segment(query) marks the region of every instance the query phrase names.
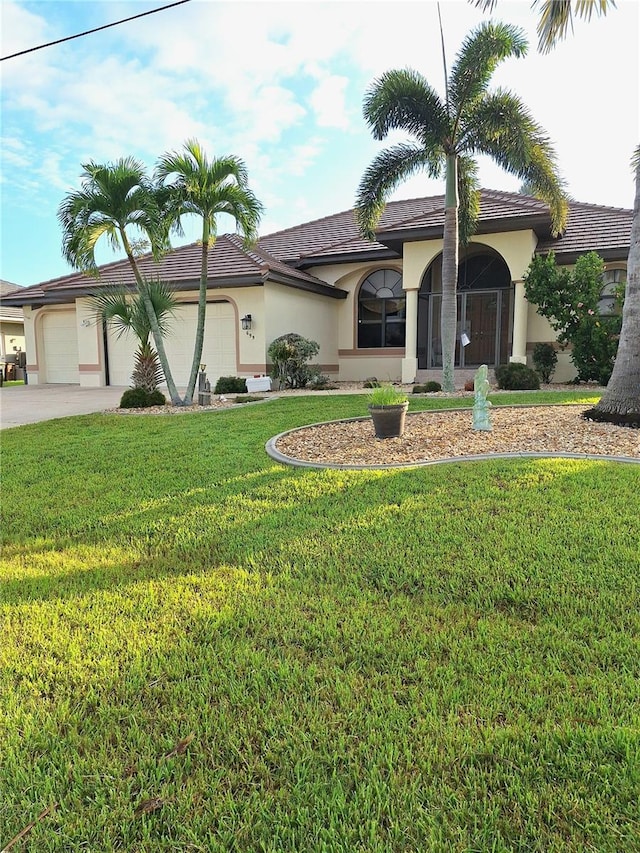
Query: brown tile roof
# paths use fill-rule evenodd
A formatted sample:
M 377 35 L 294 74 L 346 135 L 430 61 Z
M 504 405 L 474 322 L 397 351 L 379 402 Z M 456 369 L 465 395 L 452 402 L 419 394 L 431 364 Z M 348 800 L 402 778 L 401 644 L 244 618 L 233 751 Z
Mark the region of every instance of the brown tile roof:
M 352 209 L 296 226 L 262 237 L 251 250 L 244 249 L 238 235 L 220 235 L 209 255 L 209 287 L 239 286 L 263 283 L 269 280 L 343 299 L 346 293 L 329 285 L 304 270 L 325 263 L 354 261 L 369 258 L 399 258 L 403 240 L 434 237 L 442 234 L 444 218 L 444 195 L 389 202 L 379 222 L 378 241 L 367 241 L 360 236 Z M 590 250 L 598 251 L 605 259 L 625 259 L 629 251 L 632 211 L 571 201 L 566 231 L 559 239 L 550 238 L 550 220 L 547 205 L 531 196 L 492 190 L 482 190 L 478 233 L 532 228 L 540 237 L 536 252 L 543 253 L 553 250 L 560 261 L 570 263 L 580 254 Z M 95 288 L 98 282 L 132 284 L 133 278 L 128 262 L 121 260 L 100 267 L 100 280 L 82 273 L 75 273 L 23 289 L 24 302 L 67 300 L 70 292 L 79 294 Z M 193 288 L 200 278 L 201 244 L 194 243 L 177 248 L 156 263 L 149 254 L 139 259 L 140 270 L 146 275 L 160 277 L 183 289 Z M 18 305 L 14 294 L 11 304 Z
M 218 287 L 259 285 L 270 279 L 287 285 L 319 292 L 343 299 L 346 293 L 329 285 L 307 272 L 290 267 L 260 247 L 249 250 L 243 248 L 242 239 L 232 234 L 218 237 L 208 256 L 209 287 Z M 66 300 L 71 292 L 80 296 L 104 284 L 133 285 L 134 277 L 128 261 L 124 259 L 100 266 L 97 277 L 82 272 L 74 273 L 22 289 L 23 296 L 31 302 L 43 299 L 47 301 Z M 156 262 L 150 254 L 140 257 L 138 263 L 141 274 L 150 277 L 157 277 L 170 282 L 178 289 L 192 289 L 198 286 L 200 276 L 201 256 L 201 244 L 193 243 L 175 249 Z
M 570 263 L 580 255 L 592 250 L 596 251 L 606 260 L 616 260 L 626 258 L 629 252 L 631 227 L 633 213 L 631 210 L 587 204 L 576 202 L 571 202 L 566 230 L 560 239 L 549 238 L 540 241 L 535 252 L 542 254 L 554 251 L 558 259 Z
M 23 308 L 7 305 L 4 301 L 3 297 L 23 291 L 23 287 L 7 281 L 0 280 L 0 319 L 8 321 L 18 321 L 22 322 L 24 318 Z
M 360 237 L 352 209 L 262 237 L 259 245 L 274 255 L 300 268 L 336 260 L 345 260 L 351 253 L 355 259 L 362 254 L 398 257 L 403 239 L 430 238 L 442 234 L 444 219 L 444 195 L 392 202 L 386 206 L 377 230 L 379 242 L 370 242 Z M 571 202 L 568 223 L 565 233 L 560 239 L 550 237 L 550 218 L 547 205 L 538 199 L 522 194 L 491 190 L 481 190 L 479 234 L 495 230 L 518 230 L 531 227 L 539 236 L 538 252 L 554 250 L 559 258 L 569 262 L 577 254 L 592 250 L 618 257 L 626 257 L 629 248 L 632 211 L 575 202 Z

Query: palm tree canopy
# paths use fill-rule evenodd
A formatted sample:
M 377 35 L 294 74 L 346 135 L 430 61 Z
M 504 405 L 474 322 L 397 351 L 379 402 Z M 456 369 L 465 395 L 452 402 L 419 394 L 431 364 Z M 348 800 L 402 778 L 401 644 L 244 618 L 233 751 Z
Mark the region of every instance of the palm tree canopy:
M 81 190 L 68 193 L 57 211 L 63 234 L 62 256 L 76 269 L 96 271 L 95 248 L 97 243 L 104 235 L 114 250 L 121 249 L 126 229 L 132 226 L 146 238 L 155 256 L 166 248 L 166 239 L 162 232 L 157 198 L 142 163 L 131 156 L 109 164 L 99 164 L 92 162 L 83 165 Z M 136 244 L 136 240 L 130 240 L 131 246 Z
M 458 191 L 460 195 L 460 238 L 464 243 L 470 237 L 477 220 L 478 198 L 477 170 L 469 165 L 476 154 L 488 154 L 509 172 L 527 181 L 550 206 L 554 233 L 559 233 L 566 221 L 567 207 L 562 182 L 557 173 L 554 151 L 544 131 L 533 119 L 517 96 L 505 91 L 487 92 L 491 76 L 499 62 L 510 56 L 522 56 L 526 51 L 526 40 L 517 28 L 497 23 L 483 23 L 466 38 L 457 56 L 447 82 L 447 94 L 444 102 L 419 72 L 410 69 L 385 72 L 372 86 L 365 96 L 362 112 L 375 138 L 382 139 L 392 130 L 404 130 L 414 138 L 413 142 L 401 143 L 380 152 L 365 172 L 359 186 L 356 203 L 356 217 L 362 233 L 371 238 L 388 196 L 396 186 L 417 171 L 424 170 L 430 177 L 439 178 L 444 172 L 447 157 L 456 157 L 458 167 Z
M 142 345 L 148 345 L 151 335 L 151 326 L 141 291 L 133 295 L 121 286 L 113 285 L 101 289 L 90 296 L 90 303 L 98 322 L 104 321 L 113 326 L 118 338 L 128 332 L 132 332 Z M 150 299 L 162 337 L 166 337 L 170 330 L 170 322 L 179 306 L 177 299 L 169 284 L 159 279 L 145 279 L 142 284 L 142 288 Z
M 564 39 L 569 29 L 573 27 L 573 16 L 589 21 L 595 11 L 600 16 L 605 15 L 610 8 L 616 8 L 615 0 L 573 0 L 540 0 L 533 0 L 531 8 L 539 11 L 539 18 L 537 28 L 539 52 L 544 54 L 550 52 L 557 42 Z M 498 0 L 475 0 L 475 5 L 486 11 L 493 11 Z
M 235 220 L 237 232 L 242 235 L 248 246 L 257 240 L 257 230 L 263 209 L 260 203 L 248 187 L 247 167 L 240 158 L 230 155 L 210 160 L 198 140 L 189 140 L 184 144 L 182 152 L 169 153 L 160 158 L 155 174 L 156 180 L 168 190 L 168 211 L 175 230 L 181 233 L 180 219 L 183 214 L 195 214 L 203 219 L 203 235 L 215 237 L 217 233 L 217 215 L 226 213 Z

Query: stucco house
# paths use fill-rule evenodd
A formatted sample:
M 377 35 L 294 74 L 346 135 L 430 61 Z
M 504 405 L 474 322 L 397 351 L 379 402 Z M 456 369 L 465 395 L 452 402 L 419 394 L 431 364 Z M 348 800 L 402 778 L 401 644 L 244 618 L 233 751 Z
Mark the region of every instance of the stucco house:
M 380 221 L 375 243 L 360 238 L 352 209 L 262 237 L 252 250 L 246 251 L 237 235 L 220 235 L 209 257 L 208 305 L 203 360 L 212 383 L 220 375 L 252 376 L 268 372 L 267 349 L 274 337 L 293 331 L 319 342 L 321 371 L 336 380 L 360 380 L 372 376 L 406 383 L 439 377 L 441 364 L 440 331 L 441 270 L 444 196 L 389 202 Z M 554 331 L 525 298 L 523 276 L 533 255 L 553 250 L 559 263 L 570 265 L 586 251 L 596 250 L 606 262 L 604 297 L 615 282 L 625 279 L 633 211 L 572 202 L 566 231 L 558 238 L 551 237 L 549 211 L 544 203 L 525 195 L 483 189 L 479 229 L 460 257 L 458 308 L 457 380 L 460 384 L 479 366 L 528 361 L 536 341 L 555 342 Z M 100 267 L 99 279 L 78 272 L 23 289 L 10 300 L 23 308 L 30 383 L 77 383 L 88 386 L 129 385 L 135 339 L 119 337 L 95 323 L 87 295 L 107 283 L 132 284 L 132 274 L 125 259 Z M 177 386 L 186 385 L 192 355 L 200 264 L 200 247 L 197 243 L 174 249 L 156 264 L 149 255 L 139 261 L 143 272 L 172 282 L 182 304 L 165 345 Z M 561 352 L 554 379 L 561 382 L 575 375 L 568 354 Z
M 22 308 L 15 305 L 6 304 L 5 297 L 16 292 L 21 292 L 22 288 L 18 285 L 4 280 L 0 280 L 0 370 L 5 370 L 6 362 L 16 359 L 18 353 L 25 352 L 24 316 Z

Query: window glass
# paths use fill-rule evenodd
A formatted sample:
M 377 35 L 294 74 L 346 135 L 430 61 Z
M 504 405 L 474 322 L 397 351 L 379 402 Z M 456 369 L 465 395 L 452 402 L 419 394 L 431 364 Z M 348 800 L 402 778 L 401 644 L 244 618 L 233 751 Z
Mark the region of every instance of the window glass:
M 621 286 L 626 283 L 626 270 L 622 269 L 609 269 L 603 275 L 603 285 L 598 306 L 598 310 L 601 315 L 606 316 L 615 314 L 619 309 L 616 297 L 616 293 Z
M 363 281 L 358 294 L 358 348 L 393 347 L 400 347 L 405 345 L 405 325 L 406 303 L 405 296 L 402 286 L 402 276 L 398 271 L 391 269 L 380 269 L 372 273 Z

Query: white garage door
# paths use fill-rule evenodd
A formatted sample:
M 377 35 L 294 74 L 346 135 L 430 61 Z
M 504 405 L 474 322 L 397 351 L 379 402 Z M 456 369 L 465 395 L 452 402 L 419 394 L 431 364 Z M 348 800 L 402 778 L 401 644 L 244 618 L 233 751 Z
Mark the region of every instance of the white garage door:
M 80 380 L 78 361 L 78 342 L 76 322 L 76 311 L 53 311 L 43 315 L 43 336 L 46 383 L 73 383 L 78 384 Z
M 206 365 L 206 373 L 213 386 L 220 375 L 237 375 L 236 354 L 236 330 L 235 315 L 232 305 L 227 302 L 207 303 L 203 352 L 201 361 Z M 179 307 L 164 342 L 174 381 L 180 390 L 186 388 L 191 367 L 197 320 L 197 304 L 186 304 Z M 108 337 L 109 345 L 109 373 L 111 385 L 130 386 L 134 355 L 138 344 L 132 335 L 125 335 L 118 339 L 110 329 Z

